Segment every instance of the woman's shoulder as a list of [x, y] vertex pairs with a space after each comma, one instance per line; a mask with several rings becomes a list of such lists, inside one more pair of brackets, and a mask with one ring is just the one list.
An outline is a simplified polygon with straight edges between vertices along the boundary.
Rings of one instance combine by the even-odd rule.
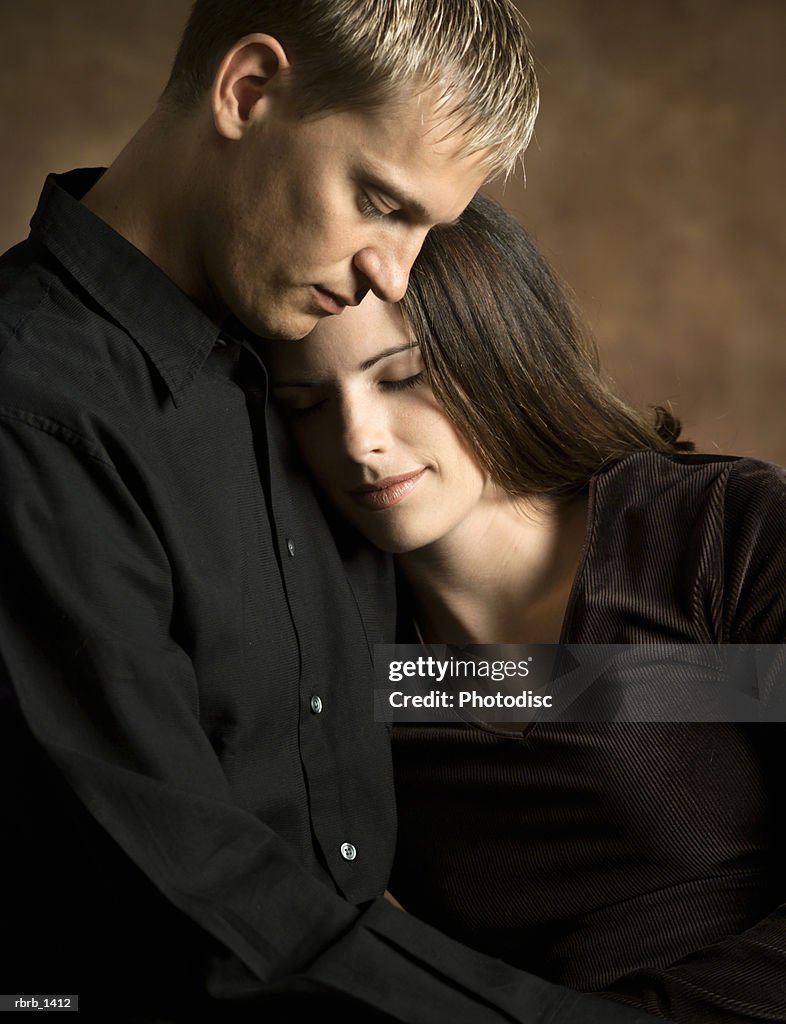
[[609, 553], [636, 550], [635, 563], [657, 580], [670, 572], [685, 592], [697, 593], [701, 584], [715, 595], [706, 601], [721, 611], [720, 634], [729, 642], [782, 642], [786, 637], [786, 603], [782, 594], [786, 573], [786, 468], [777, 464], [743, 456], [704, 454], [664, 455], [650, 451], [628, 456], [593, 479], [595, 507], [594, 530], [598, 545]]
[[680, 535], [685, 545], [694, 546], [700, 539], [741, 559], [748, 558], [753, 546], [786, 556], [785, 518], [786, 512], [786, 468], [778, 464], [744, 456], [694, 453], [663, 454], [653, 451], [643, 451], [626, 457], [594, 477], [591, 486], [595, 524], [612, 533], [663, 538], [663, 543]]
[[755, 499], [782, 502], [786, 499], [786, 467], [756, 458], [727, 454], [705, 453], [683, 453], [667, 454], [649, 450], [630, 454], [593, 478], [594, 485], [608, 496], [622, 501], [622, 508], [630, 501], [638, 503], [672, 499], [679, 495], [696, 498], [709, 492], [724, 496], [725, 503], [743, 507]]

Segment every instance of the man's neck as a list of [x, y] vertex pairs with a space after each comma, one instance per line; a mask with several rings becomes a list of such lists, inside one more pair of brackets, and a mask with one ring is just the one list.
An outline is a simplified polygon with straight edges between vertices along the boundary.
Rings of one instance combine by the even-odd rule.
[[195, 121], [186, 118], [179, 120], [156, 111], [131, 139], [111, 165], [82, 200], [84, 205], [143, 253], [204, 311], [219, 321], [223, 317], [207, 283], [201, 264], [197, 211], [200, 205], [196, 190], [200, 179], [196, 169], [195, 158], [200, 148], [195, 142]]

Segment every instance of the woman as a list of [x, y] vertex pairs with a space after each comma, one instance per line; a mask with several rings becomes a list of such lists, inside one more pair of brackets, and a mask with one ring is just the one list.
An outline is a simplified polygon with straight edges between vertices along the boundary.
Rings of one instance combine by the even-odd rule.
[[[408, 294], [398, 308], [369, 297], [358, 307], [321, 323], [307, 340], [270, 345], [269, 362], [277, 398], [286, 411], [307, 464], [333, 504], [366, 537], [394, 555], [402, 585], [401, 638], [431, 644], [778, 644], [786, 641], [786, 545], [783, 538], [786, 472], [751, 459], [693, 454], [670, 413], [657, 409], [653, 424], [616, 398], [599, 374], [594, 346], [558, 280], [519, 225], [493, 202], [478, 196], [456, 225], [431, 233], [415, 266]], [[786, 911], [780, 859], [784, 844], [774, 781], [782, 768], [780, 724], [537, 721], [517, 727], [484, 723], [398, 724], [393, 733], [400, 816], [399, 848], [389, 888], [407, 909], [472, 945], [567, 986], [597, 992], [682, 1022], [786, 1021]]]

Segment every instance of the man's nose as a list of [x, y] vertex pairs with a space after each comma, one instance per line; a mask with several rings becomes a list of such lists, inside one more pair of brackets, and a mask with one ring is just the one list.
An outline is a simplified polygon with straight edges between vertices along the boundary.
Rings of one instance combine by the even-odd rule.
[[354, 259], [354, 266], [363, 276], [376, 296], [383, 301], [398, 302], [403, 298], [407, 290], [411, 268], [423, 244], [425, 233], [383, 247], [369, 247], [359, 250]]

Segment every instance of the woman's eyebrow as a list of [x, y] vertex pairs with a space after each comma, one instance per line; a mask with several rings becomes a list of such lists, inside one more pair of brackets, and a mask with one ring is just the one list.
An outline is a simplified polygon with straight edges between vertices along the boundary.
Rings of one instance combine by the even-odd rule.
[[412, 342], [408, 342], [400, 346], [394, 347], [381, 351], [363, 362], [359, 365], [358, 369], [362, 371], [369, 369], [378, 362], [387, 357], [409, 350], [418, 348], [417, 344]]
[[315, 388], [324, 386], [326, 381], [315, 379], [311, 380], [279, 381], [273, 384], [273, 390], [288, 388]]
[[[377, 353], [357, 366], [358, 371], [366, 371], [380, 361], [396, 354], [418, 348], [416, 343], [408, 342], [402, 345], [389, 348]], [[273, 390], [284, 388], [314, 388], [323, 387], [331, 383], [330, 378], [314, 378], [310, 379], [286, 380], [277, 381], [273, 386]]]

